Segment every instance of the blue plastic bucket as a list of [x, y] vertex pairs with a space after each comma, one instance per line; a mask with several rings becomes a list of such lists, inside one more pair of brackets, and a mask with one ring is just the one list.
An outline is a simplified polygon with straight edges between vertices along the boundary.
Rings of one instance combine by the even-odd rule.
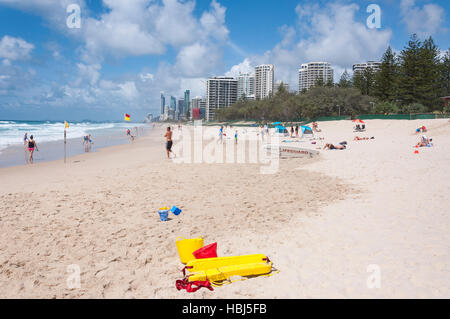
[[173, 206], [171, 210], [171, 211], [174, 215], [178, 216], [182, 211], [181, 209], [175, 206]]
[[168, 218], [169, 210], [159, 210], [158, 212], [160, 216], [161, 221], [168, 221]]

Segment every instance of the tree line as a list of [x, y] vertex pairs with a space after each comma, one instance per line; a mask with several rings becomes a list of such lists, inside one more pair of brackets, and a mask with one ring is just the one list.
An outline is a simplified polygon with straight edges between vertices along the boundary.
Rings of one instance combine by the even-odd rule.
[[325, 84], [321, 78], [316, 82], [314, 87], [296, 94], [288, 91], [281, 85], [277, 92], [268, 98], [261, 100], [251, 100], [241, 99], [228, 108], [216, 110], [216, 120], [239, 120], [243, 119], [262, 120], [278, 120], [287, 121], [302, 118], [311, 118], [325, 116], [376, 114], [443, 112], [450, 113], [450, 106], [445, 109], [442, 97], [450, 95], [450, 49], [441, 53], [431, 36], [423, 41], [418, 40], [417, 35], [413, 35], [402, 51], [397, 54], [389, 46], [383, 55], [379, 71], [368, 68], [351, 76], [346, 70], [337, 84], [330, 81]]

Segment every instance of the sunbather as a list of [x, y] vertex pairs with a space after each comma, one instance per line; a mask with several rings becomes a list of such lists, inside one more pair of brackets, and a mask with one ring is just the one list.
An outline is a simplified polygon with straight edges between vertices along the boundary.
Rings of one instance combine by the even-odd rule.
[[355, 136], [354, 140], [358, 140], [356, 141], [363, 140], [367, 140], [376, 139], [373, 137], [370, 138], [366, 137], [361, 137]]
[[346, 146], [344, 145], [338, 145], [336, 146], [332, 144], [328, 144], [328, 142], [324, 147], [323, 149], [328, 149], [333, 150], [335, 149], [342, 150], [346, 149]]
[[431, 147], [433, 146], [432, 142], [432, 138], [428, 139], [421, 139], [421, 141], [417, 143], [415, 147]]

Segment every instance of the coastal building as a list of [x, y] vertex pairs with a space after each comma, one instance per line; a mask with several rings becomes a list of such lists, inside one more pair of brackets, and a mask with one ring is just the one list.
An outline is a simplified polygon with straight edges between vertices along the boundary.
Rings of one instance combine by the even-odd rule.
[[230, 77], [212, 77], [207, 80], [207, 86], [206, 109], [206, 117], [205, 115], [207, 121], [212, 121], [215, 116], [215, 111], [218, 109], [229, 107], [237, 101], [237, 92], [238, 80], [234, 78]]
[[279, 90], [281, 86], [285, 88], [284, 89], [288, 92], [290, 91], [290, 87], [289, 84], [280, 80], [279, 80], [275, 83], [274, 88], [274, 92], [278, 92], [278, 90]]
[[160, 111], [161, 117], [160, 115], [160, 120], [164, 120], [165, 106], [165, 98], [163, 92], [161, 92], [160, 103]]
[[178, 100], [177, 109], [177, 119], [181, 119], [185, 117], [185, 101], [184, 99], [180, 99]]
[[244, 74], [240, 73], [238, 77], [238, 99], [246, 99], [250, 97], [254, 97], [255, 91], [255, 76], [249, 73]]
[[329, 62], [308, 62], [310, 63], [302, 64], [299, 70], [299, 92], [302, 92], [303, 90], [307, 90], [316, 84], [319, 79], [323, 80], [323, 84], [334, 80], [334, 71]]
[[366, 63], [353, 64], [353, 69], [354, 75], [363, 73], [367, 68], [371, 68], [373, 72], [376, 72], [380, 70], [381, 66], [381, 62], [375, 61], [369, 61]]
[[274, 89], [274, 65], [270, 64], [260, 65], [255, 67], [255, 99], [263, 99], [269, 97], [273, 93]]
[[202, 96], [197, 96], [191, 100], [191, 102], [192, 110], [197, 109], [198, 109], [200, 119], [204, 119], [206, 114], [206, 99], [201, 97]]
[[191, 101], [190, 96], [190, 90], [186, 90], [184, 94], [184, 99], [185, 103], [184, 108], [184, 115], [186, 115], [189, 111], [190, 113], [190, 119], [192, 119], [192, 112], [190, 102]]

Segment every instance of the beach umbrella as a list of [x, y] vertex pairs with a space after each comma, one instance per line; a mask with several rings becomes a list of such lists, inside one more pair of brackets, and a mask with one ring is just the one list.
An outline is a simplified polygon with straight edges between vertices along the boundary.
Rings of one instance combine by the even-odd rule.
[[352, 121], [354, 122], [364, 124], [365, 124], [365, 122], [359, 119], [355, 119], [355, 120]]
[[302, 130], [302, 133], [305, 133], [305, 131], [311, 131], [312, 133], [312, 128], [308, 126], [301, 126]]
[[287, 129], [284, 127], [280, 125], [279, 125], [275, 127], [276, 131], [282, 133], [286, 131]]

